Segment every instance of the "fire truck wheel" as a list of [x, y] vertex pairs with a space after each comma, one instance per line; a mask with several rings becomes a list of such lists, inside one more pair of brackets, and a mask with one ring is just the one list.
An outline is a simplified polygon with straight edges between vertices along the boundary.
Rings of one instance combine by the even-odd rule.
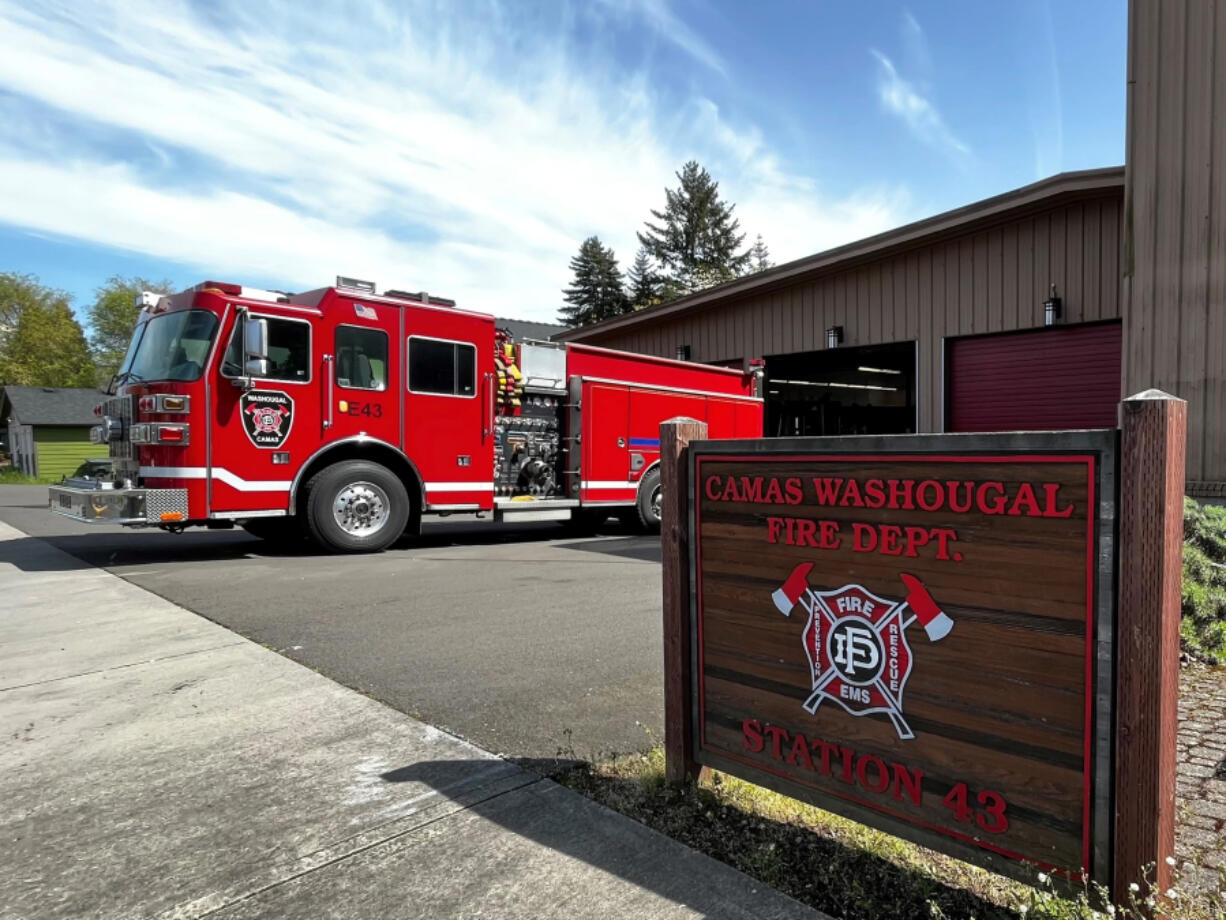
[[641, 480], [636, 503], [639, 521], [648, 532], [658, 532], [661, 526], [662, 508], [661, 478], [658, 466], [650, 470]]
[[307, 485], [306, 517], [311, 536], [322, 548], [345, 553], [376, 552], [385, 549], [401, 536], [408, 522], [410, 508], [408, 495], [400, 479], [384, 467], [371, 461], [351, 460], [337, 463], [316, 474]]

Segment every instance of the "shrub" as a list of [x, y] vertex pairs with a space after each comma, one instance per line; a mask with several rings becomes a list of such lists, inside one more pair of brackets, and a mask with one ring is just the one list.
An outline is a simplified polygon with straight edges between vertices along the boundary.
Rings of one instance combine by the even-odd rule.
[[1203, 505], [1188, 497], [1185, 501], [1181, 641], [1183, 652], [1189, 657], [1213, 664], [1226, 664], [1226, 508]]

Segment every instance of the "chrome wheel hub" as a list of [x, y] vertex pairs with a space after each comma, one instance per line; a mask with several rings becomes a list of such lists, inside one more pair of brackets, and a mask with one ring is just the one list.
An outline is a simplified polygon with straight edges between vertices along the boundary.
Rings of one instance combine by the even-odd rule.
[[336, 496], [332, 509], [335, 521], [345, 533], [355, 536], [368, 536], [380, 530], [386, 523], [390, 515], [390, 504], [387, 494], [378, 486], [369, 482], [361, 481], [346, 485]]
[[662, 520], [662, 489], [658, 486], [653, 492], [651, 498], [651, 512], [654, 518], [658, 521]]

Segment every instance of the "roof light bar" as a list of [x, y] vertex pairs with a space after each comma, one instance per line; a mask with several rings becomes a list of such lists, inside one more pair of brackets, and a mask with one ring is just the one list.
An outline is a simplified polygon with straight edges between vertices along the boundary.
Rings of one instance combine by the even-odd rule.
[[336, 281], [336, 287], [359, 291], [365, 293], [372, 294], [376, 294], [376, 286], [375, 282], [343, 276], [337, 276]]

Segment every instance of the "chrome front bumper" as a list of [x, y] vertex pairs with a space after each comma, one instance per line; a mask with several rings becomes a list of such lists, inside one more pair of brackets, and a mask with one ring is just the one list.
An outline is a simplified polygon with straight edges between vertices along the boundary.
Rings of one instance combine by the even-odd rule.
[[117, 489], [71, 485], [57, 485], [49, 488], [49, 507], [52, 512], [86, 523], [141, 525], [154, 525], [180, 523], [188, 521], [188, 498], [186, 489]]

